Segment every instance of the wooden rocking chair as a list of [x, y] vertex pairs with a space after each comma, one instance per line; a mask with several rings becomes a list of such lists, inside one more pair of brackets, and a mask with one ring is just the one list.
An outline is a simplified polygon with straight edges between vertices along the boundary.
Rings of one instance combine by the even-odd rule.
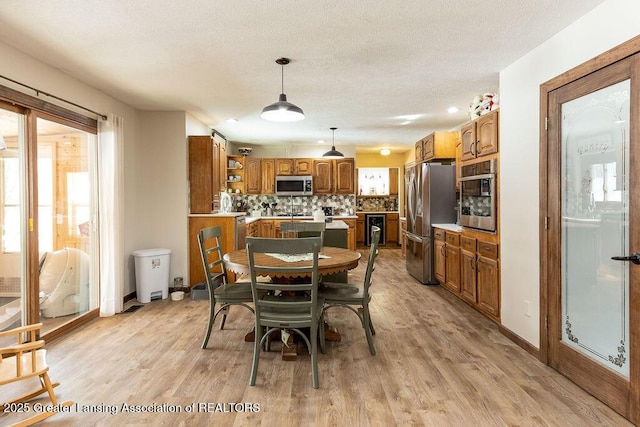
[[[51, 383], [48, 374], [48, 366], [46, 362], [46, 352], [44, 348], [45, 341], [37, 338], [43, 323], [39, 323], [0, 332], [0, 339], [9, 336], [16, 336], [16, 344], [9, 347], [0, 347], [0, 386], [2, 386], [34, 377], [39, 377], [41, 388], [21, 396], [2, 405], [3, 410], [9, 405], [25, 402], [43, 393], [47, 392], [54, 408], [58, 407], [58, 402], [53, 390], [59, 383]], [[27, 426], [43, 420], [60, 411], [52, 411], [38, 413], [13, 425], [17, 426]], [[71, 406], [73, 401], [64, 401], [60, 406]]]

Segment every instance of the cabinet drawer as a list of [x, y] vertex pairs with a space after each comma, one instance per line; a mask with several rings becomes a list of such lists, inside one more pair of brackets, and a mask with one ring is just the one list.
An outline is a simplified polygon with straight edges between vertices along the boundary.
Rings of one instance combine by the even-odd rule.
[[481, 256], [492, 259], [498, 259], [498, 244], [482, 241], [478, 241], [478, 246], [477, 250], [480, 255]]
[[446, 232], [446, 240], [447, 244], [454, 246], [459, 246], [459, 239], [460, 237], [458, 233], [450, 232]]
[[439, 229], [438, 228], [434, 229], [434, 239], [444, 241], [445, 239], [445, 232], [443, 229]]
[[474, 238], [469, 237], [465, 236], [461, 236], [460, 239], [460, 246], [461, 246], [463, 250], [474, 253], [476, 252], [476, 239]]

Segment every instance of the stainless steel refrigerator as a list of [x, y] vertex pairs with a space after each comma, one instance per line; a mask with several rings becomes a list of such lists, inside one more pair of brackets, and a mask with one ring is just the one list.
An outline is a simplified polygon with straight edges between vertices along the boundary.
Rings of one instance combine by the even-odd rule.
[[424, 284], [437, 284], [433, 270], [433, 245], [432, 224], [445, 223], [455, 223], [457, 218], [456, 207], [455, 180], [455, 166], [425, 163], [419, 163], [412, 166], [408, 166], [405, 171], [405, 186], [407, 198], [407, 233], [406, 266], [407, 272]]

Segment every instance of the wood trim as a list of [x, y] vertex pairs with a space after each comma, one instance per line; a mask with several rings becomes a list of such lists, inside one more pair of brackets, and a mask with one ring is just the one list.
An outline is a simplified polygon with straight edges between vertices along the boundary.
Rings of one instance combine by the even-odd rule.
[[540, 360], [541, 357], [540, 350], [521, 337], [502, 325], [503, 324], [499, 324], [498, 327], [499, 332], [533, 356]]
[[51, 342], [63, 336], [72, 330], [80, 326], [88, 323], [98, 318], [99, 318], [99, 308], [95, 308], [80, 316], [75, 318], [69, 322], [54, 330], [43, 335], [42, 338], [47, 342]]
[[[628, 59], [632, 81], [631, 98], [637, 100], [640, 95], [637, 79], [640, 75], [640, 35], [540, 85], [540, 173], [539, 177], [540, 193], [540, 233], [539, 238], [540, 250], [540, 360], [546, 364], [551, 363], [551, 344], [548, 326], [557, 328], [558, 325], [548, 325], [549, 314], [557, 309], [552, 286], [559, 281], [557, 269], [549, 268], [549, 260], [558, 259], [557, 245], [552, 243], [552, 235], [559, 230], [559, 200], [549, 198], [554, 195], [549, 190], [558, 187], [558, 182], [549, 182], [549, 177], [560, 177], [559, 171], [550, 169], [559, 167], [556, 162], [550, 160], [557, 158], [559, 147], [549, 147], [550, 141], [559, 140], [557, 125], [547, 118], [558, 117], [557, 105], [559, 101], [554, 100], [563, 86], [588, 76], [592, 73], [610, 67], [614, 70], [626, 66], [620, 62]], [[640, 403], [637, 398], [640, 394], [640, 357], [636, 343], [640, 342], [640, 330], [632, 327], [630, 331], [629, 360], [631, 366], [627, 401], [609, 401], [610, 406], [636, 424], [640, 424]], [[636, 284], [640, 281], [637, 270], [631, 270], [630, 303], [630, 325], [638, 325], [640, 299], [640, 290]], [[562, 369], [577, 377], [590, 370], [590, 362], [587, 358], [579, 372], [576, 366], [564, 363]], [[631, 247], [640, 247], [640, 233], [630, 228]], [[640, 171], [640, 158], [632, 152], [630, 162], [630, 170]], [[633, 119], [630, 130], [631, 139], [640, 133], [640, 123]], [[631, 102], [631, 117], [638, 118], [639, 104]], [[634, 188], [635, 175], [631, 174], [630, 188]], [[616, 394], [616, 390], [611, 389], [602, 393]], [[612, 382], [612, 388], [620, 383]], [[626, 390], [620, 390], [620, 395], [624, 394]], [[597, 394], [595, 388], [589, 391]], [[591, 387], [599, 387], [596, 383]], [[633, 193], [629, 199], [634, 199]], [[554, 196], [559, 199], [560, 194]]]
[[43, 100], [10, 88], [0, 84], [0, 99], [4, 100], [12, 104], [16, 104], [25, 107], [44, 113], [48, 113], [56, 117], [63, 118], [74, 126], [86, 131], [96, 133], [97, 125], [97, 120], [75, 112]]

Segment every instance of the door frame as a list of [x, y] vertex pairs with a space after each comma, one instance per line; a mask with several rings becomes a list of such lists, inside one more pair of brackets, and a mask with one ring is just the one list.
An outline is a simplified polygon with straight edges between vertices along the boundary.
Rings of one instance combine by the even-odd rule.
[[[550, 241], [554, 236], [548, 231], [559, 229], [558, 219], [550, 210], [549, 197], [554, 196], [550, 194], [549, 173], [559, 174], [559, 171], [550, 171], [549, 156], [555, 154], [555, 149], [549, 146], [548, 118], [553, 107], [549, 101], [551, 92], [565, 85], [631, 56], [640, 53], [640, 35], [540, 85], [539, 133], [540, 137], [539, 207], [540, 281], [540, 340], [539, 357], [542, 362], [549, 365], [550, 334], [548, 328], [548, 317], [550, 313], [550, 302], [549, 298], [551, 286], [559, 281], [558, 270], [552, 267], [550, 262], [560, 256]], [[631, 347], [629, 352], [631, 369], [629, 378], [631, 398], [629, 400], [630, 404], [623, 415], [636, 424], [640, 424], [640, 359], [640, 348]], [[630, 317], [637, 320], [640, 302], [640, 290], [637, 286], [630, 289]], [[640, 341], [640, 330], [631, 323], [630, 339], [631, 343]], [[631, 134], [638, 134], [639, 119], [632, 123], [635, 130], [631, 130]]]

